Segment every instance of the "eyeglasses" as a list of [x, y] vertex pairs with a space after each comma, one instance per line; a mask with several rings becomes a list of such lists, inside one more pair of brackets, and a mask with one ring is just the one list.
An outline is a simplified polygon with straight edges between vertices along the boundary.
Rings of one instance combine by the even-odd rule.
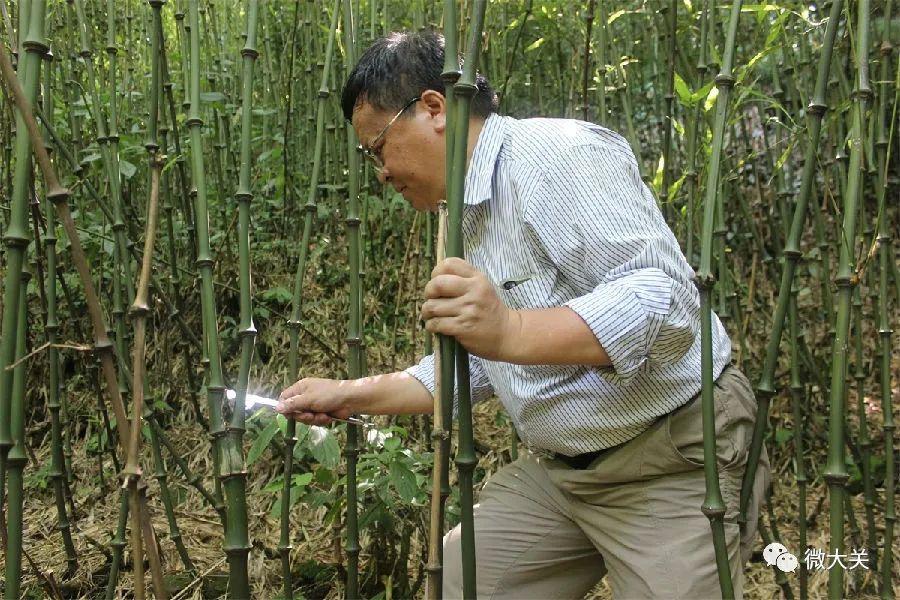
[[364, 157], [372, 162], [375, 170], [380, 173], [384, 167], [384, 163], [381, 157], [381, 148], [376, 148], [379, 142], [385, 135], [389, 129], [400, 116], [410, 107], [422, 97], [417, 96], [406, 103], [403, 108], [399, 111], [395, 115], [372, 141], [371, 145], [367, 146], [359, 145], [356, 149], [361, 152]]

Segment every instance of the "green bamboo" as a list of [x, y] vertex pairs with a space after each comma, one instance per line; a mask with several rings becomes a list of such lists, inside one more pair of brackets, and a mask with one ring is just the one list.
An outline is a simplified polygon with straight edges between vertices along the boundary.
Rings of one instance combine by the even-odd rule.
[[[18, 305], [20, 297], [21, 274], [24, 268], [25, 256], [30, 240], [27, 223], [27, 196], [31, 178], [31, 162], [28, 136], [21, 115], [16, 113], [15, 166], [9, 218], [3, 240], [6, 258], [6, 268], [4, 276], [2, 330], [4, 334], [0, 340], [0, 491], [4, 490], [7, 454], [13, 445], [10, 428], [10, 415], [12, 399], [12, 372], [6, 368], [15, 361], [16, 337], [8, 332], [18, 332]], [[39, 1], [32, 13], [33, 2], [22, 2], [19, 12], [19, 37], [21, 45], [18, 76], [30, 104], [36, 103], [40, 72], [41, 56], [48, 48], [43, 39], [44, 2]], [[33, 32], [28, 18], [30, 11], [33, 18]]]
[[[823, 472], [829, 489], [830, 513], [830, 529], [829, 550], [832, 554], [844, 551], [844, 496], [848, 475], [845, 462], [845, 418], [847, 387], [846, 383], [847, 339], [850, 322], [851, 299], [856, 277], [853, 253], [858, 213], [857, 205], [861, 188], [863, 128], [866, 105], [872, 94], [868, 80], [869, 0], [859, 0], [856, 34], [856, 51], [857, 83], [850, 135], [850, 150], [840, 243], [840, 255], [835, 283], [837, 287], [837, 308], [835, 320], [835, 334], [832, 353], [829, 412], [829, 434], [828, 461]], [[828, 597], [835, 600], [844, 596], [844, 573], [842, 569], [829, 569]]]
[[[323, 60], [323, 69], [317, 97], [316, 122], [316, 133], [307, 199], [304, 208], [303, 231], [300, 244], [300, 250], [292, 294], [291, 315], [287, 323], [290, 343], [288, 355], [288, 379], [295, 382], [299, 377], [299, 336], [301, 328], [303, 281], [305, 273], [313, 222], [317, 209], [316, 201], [319, 181], [321, 175], [325, 128], [325, 115], [329, 94], [329, 75], [339, 15], [340, 0], [335, 0]], [[290, 552], [293, 547], [290, 541], [290, 494], [293, 471], [293, 449], [296, 443], [296, 422], [288, 418], [285, 438], [283, 484], [281, 500], [281, 524], [279, 550], [282, 564], [283, 594], [286, 600], [293, 598]]]
[[[887, 116], [891, 82], [890, 69], [893, 48], [890, 35], [892, 8], [892, 0], [886, 0], [885, 5], [880, 53], [879, 88], [876, 122], [877, 136], [874, 143], [878, 173], [876, 194], [878, 209], [877, 237], [879, 269], [878, 322], [880, 361], [879, 369], [880, 373], [879, 390], [881, 395], [883, 420], [882, 428], [885, 446], [885, 475], [884, 528], [879, 585], [881, 598], [885, 600], [894, 598], [892, 571], [894, 558], [894, 528], [896, 521], [895, 494], [896, 478], [894, 426], [891, 379], [892, 333], [889, 308], [891, 295], [888, 286], [889, 274], [892, 263], [896, 269], [893, 253], [887, 203], [889, 144]], [[891, 122], [896, 124], [897, 97], [900, 92], [900, 86], [895, 81], [894, 94], [894, 109]], [[900, 277], [896, 280], [898, 292], [900, 290]], [[900, 300], [900, 292], [894, 298], [896, 304]]]
[[12, 371], [12, 400], [10, 414], [10, 428], [13, 445], [9, 450], [7, 458], [7, 491], [6, 539], [7, 545], [6, 560], [6, 587], [4, 592], [7, 597], [18, 598], [20, 593], [23, 544], [24, 506], [24, 470], [27, 463], [25, 428], [26, 399], [25, 395], [26, 369], [25, 361], [27, 329], [27, 286], [32, 274], [27, 270], [23, 270], [21, 274], [20, 298], [16, 308], [19, 313], [18, 326], [15, 337], [16, 345], [16, 365]]
[[668, 223], [673, 224], [675, 212], [674, 207], [669, 200], [669, 187], [671, 183], [671, 176], [674, 171], [672, 163], [674, 155], [672, 145], [673, 122], [675, 118], [674, 109], [674, 78], [675, 68], [677, 21], [677, 0], [670, 0], [669, 5], [661, 7], [661, 12], [665, 13], [667, 20], [667, 52], [665, 100], [665, 113], [662, 119], [663, 125], [663, 171], [662, 184], [659, 194], [659, 199]]
[[749, 502], [767, 424], [769, 405], [776, 390], [774, 377], [784, 320], [789, 304], [790, 292], [796, 266], [801, 256], [800, 242], [815, 173], [817, 150], [820, 143], [821, 123], [827, 108], [825, 95], [835, 38], [842, 7], [844, 0], [834, 0], [830, 11], [818, 65], [815, 89], [808, 110], [808, 135], [805, 148], [805, 157], [800, 189], [796, 201], [788, 237], [782, 251], [785, 258], [780, 287], [772, 324], [773, 329], [768, 344], [760, 380], [757, 385], [758, 399], [758, 409], [748, 461], [742, 482], [739, 517], [739, 522], [746, 523]]
[[[29, 138], [23, 123], [23, 115], [16, 113], [16, 159], [11, 216], [4, 239], [7, 250], [8, 265], [4, 290], [3, 336], [0, 354], [0, 494], [5, 486], [7, 499], [6, 534], [5, 595], [18, 599], [21, 582], [21, 573], [24, 493], [23, 488], [23, 474], [27, 459], [25, 444], [25, 363], [21, 360], [25, 353], [27, 319], [26, 290], [30, 274], [25, 268], [25, 255], [29, 241], [26, 219], [27, 211], [26, 199], [32, 178], [32, 164], [29, 153]], [[20, 65], [22, 82], [28, 91], [29, 101], [33, 104], [37, 97], [42, 57], [48, 50], [43, 33], [46, 8], [44, 1], [38, 0], [22, 7], [19, 16], [19, 32], [22, 47], [26, 53]], [[0, 53], [7, 60], [5, 50]], [[16, 78], [10, 73], [10, 79]]]
[[[245, 598], [249, 594], [248, 563], [250, 549], [246, 495], [246, 470], [244, 465], [243, 438], [245, 430], [245, 401], [254, 349], [256, 330], [252, 319], [250, 251], [250, 203], [253, 197], [250, 184], [253, 71], [258, 53], [256, 49], [258, 6], [257, 0], [248, 0], [245, 43], [241, 53], [243, 65], [242, 75], [240, 175], [235, 197], [238, 203], [238, 219], [240, 319], [238, 334], [241, 344], [239, 371], [235, 386], [237, 394], [233, 413], [226, 433], [222, 469], [222, 476], [228, 501], [225, 548], [230, 568], [230, 584], [232, 597]], [[192, 96], [192, 105], [199, 99]], [[192, 41], [192, 49], [197, 38]]]
[[[712, 530], [720, 587], [723, 598], [734, 598], [734, 592], [724, 530], [724, 520], [726, 509], [720, 490], [716, 449], [713, 360], [712, 351], [712, 318], [711, 295], [716, 281], [712, 270], [714, 221], [717, 205], [718, 182], [724, 138], [726, 114], [731, 90], [735, 82], [732, 72], [736, 35], [742, 2], [738, 0], [733, 3], [725, 43], [721, 70], [716, 77], [716, 85], [719, 91], [716, 101], [710, 161], [707, 177], [702, 230], [700, 268], [696, 279], [700, 293], [702, 404], [702, 415], [706, 495], [701, 509], [709, 520]], [[720, 278], [726, 274], [719, 273]]]
[[[799, 318], [797, 308], [797, 288], [795, 284], [792, 289], [791, 303], [789, 307], [789, 335], [791, 352], [790, 361], [790, 384], [793, 427], [793, 443], [795, 470], [795, 477], [798, 489], [798, 512], [797, 517], [799, 536], [797, 549], [805, 552], [807, 545], [807, 512], [806, 508], [807, 490], [807, 478], [806, 474], [804, 436], [806, 432], [806, 388], [800, 377], [799, 336]], [[799, 581], [799, 598], [803, 600], [808, 599], [808, 572], [806, 560], [800, 562]]]
[[585, 28], [586, 28], [582, 71], [581, 108], [582, 120], [587, 121], [589, 108], [588, 93], [588, 87], [592, 70], [591, 65], [591, 36], [593, 25], [595, 4], [596, 0], [588, 0], [588, 5], [584, 12]]
[[[363, 376], [361, 305], [362, 292], [360, 279], [359, 190], [360, 155], [357, 150], [358, 142], [352, 125], [348, 120], [346, 124], [348, 184], [349, 198], [346, 215], [346, 225], [348, 241], [350, 287], [349, 292], [349, 315], [346, 341], [348, 349], [348, 375], [352, 380]], [[346, 487], [347, 500], [346, 527], [347, 578], [346, 599], [360, 598], [358, 578], [360, 545], [358, 527], [357, 464], [360, 451], [359, 426], [347, 424], [347, 439], [344, 453], [347, 460]], [[356, 32], [350, 0], [343, 0], [345, 63], [350, 66], [356, 63]]]
[[[691, 265], [696, 265], [694, 247], [694, 221], [695, 199], [699, 194], [699, 175], [697, 171], [697, 148], [704, 123], [702, 109], [702, 102], [698, 102], [694, 108], [692, 119], [688, 120], [687, 137], [685, 184], [686, 219], [684, 233], [685, 255]], [[707, 45], [709, 14], [711, 9], [712, 0], [706, 0], [704, 7], [700, 11], [700, 48], [697, 67], [697, 88], [702, 87], [708, 67], [707, 62]]]
[[241, 432], [231, 427], [225, 432], [222, 411], [225, 388], [220, 355], [213, 281], [213, 260], [209, 238], [209, 219], [202, 139], [202, 120], [200, 116], [200, 45], [199, 0], [191, 0], [189, 4], [190, 48], [190, 106], [186, 124], [190, 131], [193, 182], [196, 188], [195, 208], [198, 248], [196, 263], [201, 277], [201, 308], [208, 366], [206, 387], [209, 411], [210, 431], [213, 441], [213, 449], [219, 465], [222, 485], [227, 499], [224, 548], [229, 564], [229, 595], [235, 598], [249, 598], [248, 560], [249, 548], [247, 529], [245, 483], [243, 467], [243, 448], [235, 443]]
[[[444, 0], [444, 63], [441, 78], [444, 83], [446, 103], [445, 152], [446, 161], [445, 168], [445, 195], [449, 202], [455, 182], [454, 167], [454, 147], [456, 136], [456, 122], [457, 116], [455, 86], [461, 75], [458, 53], [458, 18], [456, 4], [453, 0]], [[436, 467], [440, 469], [441, 481], [441, 496], [439, 520], [442, 532], [445, 515], [446, 501], [450, 494], [449, 469], [452, 428], [452, 417], [455, 392], [455, 361], [456, 345], [454, 339], [449, 336], [437, 335], [440, 350], [440, 362], [435, 361], [434, 368], [441, 380], [440, 402], [445, 428], [440, 462]]]
[[[485, 0], [476, 0], [473, 4], [472, 18], [469, 27], [469, 39], [461, 75], [454, 87], [455, 108], [453, 154], [447, 158], [452, 161], [452, 181], [448, 190], [448, 229], [447, 256], [464, 258], [462, 223], [468, 135], [471, 101], [477, 90], [475, 79], [480, 50], [486, 5]], [[455, 461], [459, 472], [458, 478], [460, 491], [463, 594], [467, 599], [476, 597], [475, 536], [473, 514], [474, 493], [473, 486], [473, 473], [477, 460], [474, 451], [468, 353], [457, 341], [455, 356], [458, 398], [459, 445]]]
[[[70, 577], [77, 571], [78, 561], [72, 537], [70, 524], [66, 508], [66, 468], [63, 445], [63, 426], [60, 416], [62, 407], [60, 395], [60, 371], [59, 352], [56, 346], [60, 327], [57, 312], [57, 292], [56, 221], [52, 206], [47, 201], [45, 214], [47, 229], [43, 240], [46, 257], [46, 292], [47, 308], [45, 328], [47, 342], [50, 346], [47, 351], [48, 368], [49, 372], [48, 381], [47, 406], [50, 413], [51, 427], [51, 465], [49, 477], [52, 482], [57, 513], [57, 526], [61, 533], [67, 561], [66, 577]], [[46, 84], [43, 96], [45, 112], [53, 114], [51, 86]]]
[[[863, 497], [866, 526], [866, 544], [857, 546], [866, 548], [873, 561], [877, 563], [877, 550], [875, 524], [875, 515], [874, 482], [872, 476], [871, 462], [872, 454], [872, 443], [869, 433], [869, 426], [865, 406], [865, 382], [868, 376], [864, 366], [865, 356], [863, 348], [863, 303], [860, 290], [861, 285], [855, 285], [853, 292], [853, 297], [851, 303], [853, 336], [854, 340], [854, 372], [855, 388], [857, 399], [857, 413], [859, 430], [857, 442], [858, 446], [863, 489]], [[862, 213], [863, 203], [860, 203], [860, 212]]]

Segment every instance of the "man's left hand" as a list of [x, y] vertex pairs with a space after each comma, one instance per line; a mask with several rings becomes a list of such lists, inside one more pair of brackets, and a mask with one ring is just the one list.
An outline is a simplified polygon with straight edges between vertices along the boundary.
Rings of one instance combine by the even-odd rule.
[[500, 360], [509, 362], [509, 348], [514, 348], [520, 325], [519, 314], [502, 303], [488, 278], [469, 263], [459, 258], [447, 258], [432, 270], [431, 279], [425, 288], [425, 301], [420, 314], [429, 332], [453, 336], [472, 354], [490, 360]]

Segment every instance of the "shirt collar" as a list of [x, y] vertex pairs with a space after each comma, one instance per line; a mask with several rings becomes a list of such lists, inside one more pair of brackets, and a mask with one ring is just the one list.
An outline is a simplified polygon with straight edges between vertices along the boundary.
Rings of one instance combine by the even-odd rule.
[[497, 114], [490, 114], [486, 120], [476, 142], [467, 172], [465, 183], [464, 205], [476, 205], [491, 197], [494, 169], [500, 149], [505, 137], [505, 119]]

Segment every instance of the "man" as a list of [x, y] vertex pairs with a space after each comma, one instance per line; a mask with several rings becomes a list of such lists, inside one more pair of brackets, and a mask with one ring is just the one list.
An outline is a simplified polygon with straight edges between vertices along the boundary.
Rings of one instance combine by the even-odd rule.
[[[528, 451], [493, 476], [482, 490], [475, 513], [479, 598], [580, 598], [606, 573], [617, 598], [712, 598], [720, 596], [710, 527], [700, 508], [705, 496], [701, 434], [699, 301], [691, 270], [648, 189], [642, 183], [632, 150], [621, 136], [600, 126], [572, 120], [542, 119], [521, 120], [495, 115], [495, 94], [480, 76], [470, 121], [463, 229], [466, 260], [449, 259], [436, 266], [426, 287], [422, 315], [428, 331], [453, 336], [470, 352], [473, 401], [499, 396]], [[441, 77], [444, 40], [435, 34], [394, 34], [373, 43], [351, 73], [343, 91], [342, 106], [381, 182], [393, 185], [415, 209], [434, 211], [445, 196], [446, 101]], [[742, 532], [736, 522], [738, 498], [757, 406], [746, 377], [730, 364], [730, 341], [719, 319], [713, 316], [717, 445], [722, 491], [727, 507], [725, 530], [736, 594], [741, 595], [742, 569], [755, 537], [758, 503], [770, 474], [764, 454], [756, 478], [750, 521]], [[281, 392], [280, 411], [308, 424], [322, 425], [353, 414], [430, 414], [434, 387], [433, 356], [405, 371], [348, 381], [305, 378]], [[460, 545], [458, 528], [445, 537], [444, 597], [461, 598]]]

